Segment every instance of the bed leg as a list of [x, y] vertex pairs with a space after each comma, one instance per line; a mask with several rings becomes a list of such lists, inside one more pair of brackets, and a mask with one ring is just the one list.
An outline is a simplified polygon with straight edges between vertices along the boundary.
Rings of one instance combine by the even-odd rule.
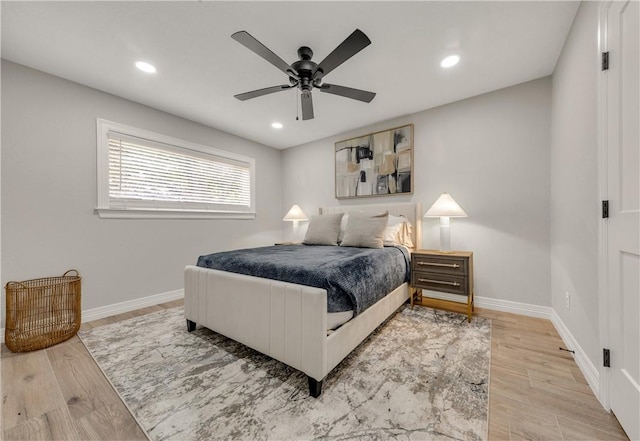
[[187, 323], [187, 331], [189, 332], [193, 332], [196, 328], [196, 322], [194, 322], [190, 320], [187, 319], [186, 321]]
[[315, 398], [319, 397], [321, 395], [322, 391], [322, 385], [323, 381], [321, 380], [319, 381], [309, 376], [307, 376], [308, 378], [309, 390], [310, 395]]

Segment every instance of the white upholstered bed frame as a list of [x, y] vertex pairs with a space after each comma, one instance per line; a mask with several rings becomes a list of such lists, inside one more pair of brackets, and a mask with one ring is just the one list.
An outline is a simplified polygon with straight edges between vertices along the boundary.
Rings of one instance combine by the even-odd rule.
[[[188, 330], [192, 332], [198, 324], [239, 342], [305, 373], [308, 377], [310, 394], [316, 397], [320, 395], [323, 378], [361, 342], [409, 298], [409, 285], [405, 283], [327, 336], [327, 290], [318, 288], [187, 265], [185, 269], [185, 314]], [[390, 214], [405, 216], [413, 224], [413, 241], [416, 248], [421, 246], [421, 209], [419, 204], [411, 203], [356, 205], [320, 208], [321, 214], [355, 211], [378, 213], [388, 210]]]

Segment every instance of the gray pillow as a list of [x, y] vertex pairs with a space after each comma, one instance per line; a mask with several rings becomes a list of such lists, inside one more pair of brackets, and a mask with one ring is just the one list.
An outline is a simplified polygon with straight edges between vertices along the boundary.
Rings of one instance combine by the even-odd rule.
[[376, 215], [358, 212], [351, 212], [347, 224], [345, 234], [340, 246], [362, 247], [371, 248], [383, 248], [383, 234], [388, 222], [388, 212]]
[[338, 213], [336, 214], [312, 215], [310, 221], [303, 243], [309, 245], [337, 245], [338, 236], [340, 231], [340, 225], [343, 213]]

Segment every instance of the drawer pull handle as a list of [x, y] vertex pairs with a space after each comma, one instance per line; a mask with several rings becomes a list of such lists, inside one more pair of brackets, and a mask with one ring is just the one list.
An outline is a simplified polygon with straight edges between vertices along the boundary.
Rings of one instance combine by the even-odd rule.
[[419, 278], [418, 280], [419, 282], [428, 283], [440, 284], [444, 285], [448, 285], [456, 287], [460, 286], [460, 283], [456, 282], [442, 281], [429, 279], [425, 279]]
[[416, 263], [421, 266], [431, 266], [444, 267], [453, 268], [455, 269], [460, 267], [460, 265], [456, 264], [446, 264], [442, 263], [426, 262], [420, 261]]

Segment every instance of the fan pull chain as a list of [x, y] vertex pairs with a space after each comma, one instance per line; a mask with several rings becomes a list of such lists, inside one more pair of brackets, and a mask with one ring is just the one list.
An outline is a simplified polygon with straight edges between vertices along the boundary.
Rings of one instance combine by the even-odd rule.
[[296, 104], [296, 121], [299, 121], [299, 106], [300, 100], [298, 96], [298, 90], [296, 90], [296, 92], [294, 95], [295, 100]]

